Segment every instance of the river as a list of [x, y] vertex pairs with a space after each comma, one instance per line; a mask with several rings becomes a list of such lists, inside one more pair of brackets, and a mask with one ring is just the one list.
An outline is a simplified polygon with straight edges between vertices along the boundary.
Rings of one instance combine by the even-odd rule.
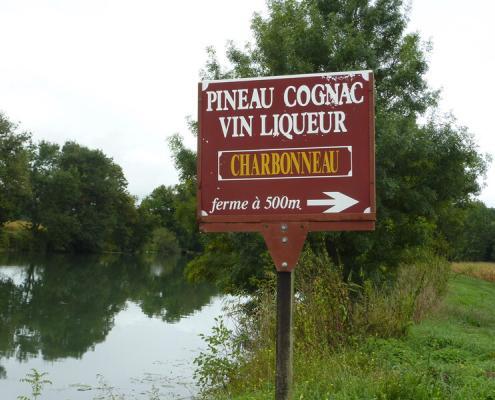
[[100, 257], [51, 255], [47, 256], [31, 256], [0, 253], [0, 399], [8, 400], [31, 395], [31, 385], [20, 380], [34, 369], [47, 374], [43, 378], [53, 382], [45, 386], [40, 400], [82, 400], [102, 398], [148, 399], [158, 397], [162, 399], [190, 399], [198, 392], [193, 379], [194, 366], [193, 360], [205, 346], [198, 334], [210, 332], [215, 317], [221, 314], [225, 298], [210, 285], [193, 285], [185, 281], [182, 273], [185, 261], [174, 257], [152, 258], [148, 259], [106, 255]]

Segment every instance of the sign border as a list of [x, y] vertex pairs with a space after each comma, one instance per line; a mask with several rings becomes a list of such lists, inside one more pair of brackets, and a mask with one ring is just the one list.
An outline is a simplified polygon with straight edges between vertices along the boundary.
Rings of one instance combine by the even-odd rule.
[[[373, 71], [369, 70], [361, 71], [349, 71], [325, 73], [288, 75], [216, 80], [205, 80], [198, 83], [198, 121], [197, 144], [197, 220], [202, 231], [207, 232], [240, 232], [253, 231], [260, 232], [263, 228], [263, 224], [281, 222], [308, 222], [308, 231], [365, 231], [374, 230], [376, 218], [375, 155], [375, 118], [374, 77]], [[370, 213], [322, 213], [306, 214], [238, 215], [202, 215], [201, 201], [202, 185], [202, 171], [201, 162], [202, 146], [201, 142], [202, 110], [202, 93], [211, 83], [285, 79], [311, 77], [347, 75], [367, 74], [369, 83], [369, 108], [368, 113], [370, 160], [369, 170], [370, 176]]]

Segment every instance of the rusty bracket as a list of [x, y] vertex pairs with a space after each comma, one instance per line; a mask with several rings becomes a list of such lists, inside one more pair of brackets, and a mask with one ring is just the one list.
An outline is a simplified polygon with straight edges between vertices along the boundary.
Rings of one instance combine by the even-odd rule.
[[261, 227], [261, 231], [278, 272], [290, 272], [295, 268], [308, 233], [309, 227], [308, 223], [304, 222], [281, 222], [277, 223], [263, 223]]

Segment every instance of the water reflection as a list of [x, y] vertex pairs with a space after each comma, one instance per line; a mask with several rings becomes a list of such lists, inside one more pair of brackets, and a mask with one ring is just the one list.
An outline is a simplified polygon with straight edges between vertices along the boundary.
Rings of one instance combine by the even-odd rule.
[[[125, 258], [113, 255], [101, 257], [71, 257], [56, 255], [36, 258], [10, 254], [0, 256], [0, 281], [0, 356], [24, 361], [40, 355], [47, 361], [70, 357], [80, 358], [97, 344], [104, 341], [114, 324], [114, 316], [124, 308], [129, 300], [135, 302], [148, 317], [157, 316], [169, 323], [178, 321], [182, 317], [190, 314], [207, 304], [212, 296], [216, 294], [215, 289], [206, 285], [192, 285], [185, 282], [182, 272], [185, 261], [171, 257], [166, 259]], [[0, 378], [5, 377], [5, 369], [0, 366]]]

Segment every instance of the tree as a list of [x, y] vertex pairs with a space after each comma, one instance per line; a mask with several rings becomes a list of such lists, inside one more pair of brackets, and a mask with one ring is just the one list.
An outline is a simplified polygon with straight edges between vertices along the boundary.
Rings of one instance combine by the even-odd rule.
[[[174, 134], [168, 140], [169, 146], [175, 166], [179, 173], [179, 184], [172, 186], [166, 186], [162, 185], [154, 189], [152, 193], [143, 199], [139, 207], [139, 212], [146, 227], [149, 248], [156, 248], [157, 237], [163, 239], [168, 236], [170, 240], [169, 244], [172, 248], [176, 238], [181, 250], [187, 252], [197, 252], [201, 250], [200, 237], [195, 215], [196, 205], [196, 153], [185, 146], [180, 135]], [[197, 136], [197, 125], [195, 121], [188, 120], [189, 128], [193, 134]], [[164, 234], [163, 228], [170, 232]], [[173, 233], [174, 239], [169, 233]]]
[[133, 250], [139, 246], [142, 233], [138, 234], [140, 222], [135, 205], [135, 199], [131, 197], [127, 191], [127, 184], [121, 168], [99, 150], [92, 150], [73, 142], [68, 142], [60, 149], [58, 145], [42, 142], [36, 148], [32, 167], [31, 178], [33, 185], [33, 195], [30, 210], [30, 216], [34, 231], [38, 235], [44, 235], [50, 249], [61, 251], [96, 252], [104, 250]]
[[[346, 232], [311, 235], [309, 241], [315, 249], [323, 245], [336, 263], [344, 265], [346, 273], [389, 269], [393, 270], [414, 249], [428, 249], [448, 255], [453, 253], [448, 241], [448, 232], [463, 221], [453, 218], [460, 209], [467, 206], [479, 189], [477, 178], [486, 171], [486, 158], [480, 154], [466, 129], [458, 127], [453, 119], [438, 118], [435, 114], [438, 93], [428, 88], [425, 77], [428, 66], [426, 59], [430, 44], [421, 42], [419, 33], [406, 33], [407, 17], [402, 0], [270, 0], [268, 4], [268, 13], [266, 17], [256, 14], [251, 22], [255, 43], [242, 50], [231, 44], [226, 52], [231, 65], [227, 71], [220, 66], [212, 49], [203, 76], [208, 79], [229, 78], [370, 69], [374, 71], [376, 87], [376, 159], [378, 224], [376, 231], [371, 233]], [[215, 259], [204, 255], [189, 266], [190, 275], [202, 275], [197, 271], [210, 271], [219, 281], [231, 276], [230, 284], [246, 288], [246, 272], [240, 276], [241, 280], [229, 274], [235, 266], [227, 265], [223, 269], [206, 263]], [[229, 249], [248, 248], [257, 255], [265, 252], [262, 242], [252, 236], [228, 234], [221, 239], [230, 241]], [[264, 258], [231, 257], [235, 264], [249, 269], [249, 277], [263, 278]], [[213, 253], [227, 245], [212, 238], [206, 248]], [[425, 124], [418, 123], [418, 117], [424, 117], [430, 114], [429, 122]]]
[[145, 215], [151, 225], [165, 227], [174, 231], [177, 229], [175, 218], [175, 212], [176, 194], [174, 188], [161, 185], [153, 190], [151, 194], [145, 197], [140, 204], [140, 209]]
[[31, 135], [26, 132], [19, 132], [17, 125], [9, 121], [4, 115], [0, 113], [0, 227], [5, 221], [16, 219], [21, 217], [23, 213], [23, 207], [29, 199], [31, 192], [29, 177], [29, 166]]
[[[185, 147], [179, 135], [173, 135], [169, 140], [169, 145], [172, 153], [176, 168], [178, 169], [180, 182], [175, 187], [176, 198], [175, 199], [175, 218], [178, 228], [176, 232], [179, 242], [182, 248], [190, 251], [199, 251], [201, 248], [197, 223], [196, 218], [196, 187], [197, 183], [196, 174], [196, 156], [193, 151]], [[190, 123], [190, 128], [194, 134], [197, 134], [197, 128], [194, 123]]]
[[456, 243], [456, 249], [455, 258], [464, 261], [495, 261], [495, 209], [486, 207], [482, 202], [475, 202], [467, 208], [463, 214], [464, 223], [462, 228], [452, 240]]

